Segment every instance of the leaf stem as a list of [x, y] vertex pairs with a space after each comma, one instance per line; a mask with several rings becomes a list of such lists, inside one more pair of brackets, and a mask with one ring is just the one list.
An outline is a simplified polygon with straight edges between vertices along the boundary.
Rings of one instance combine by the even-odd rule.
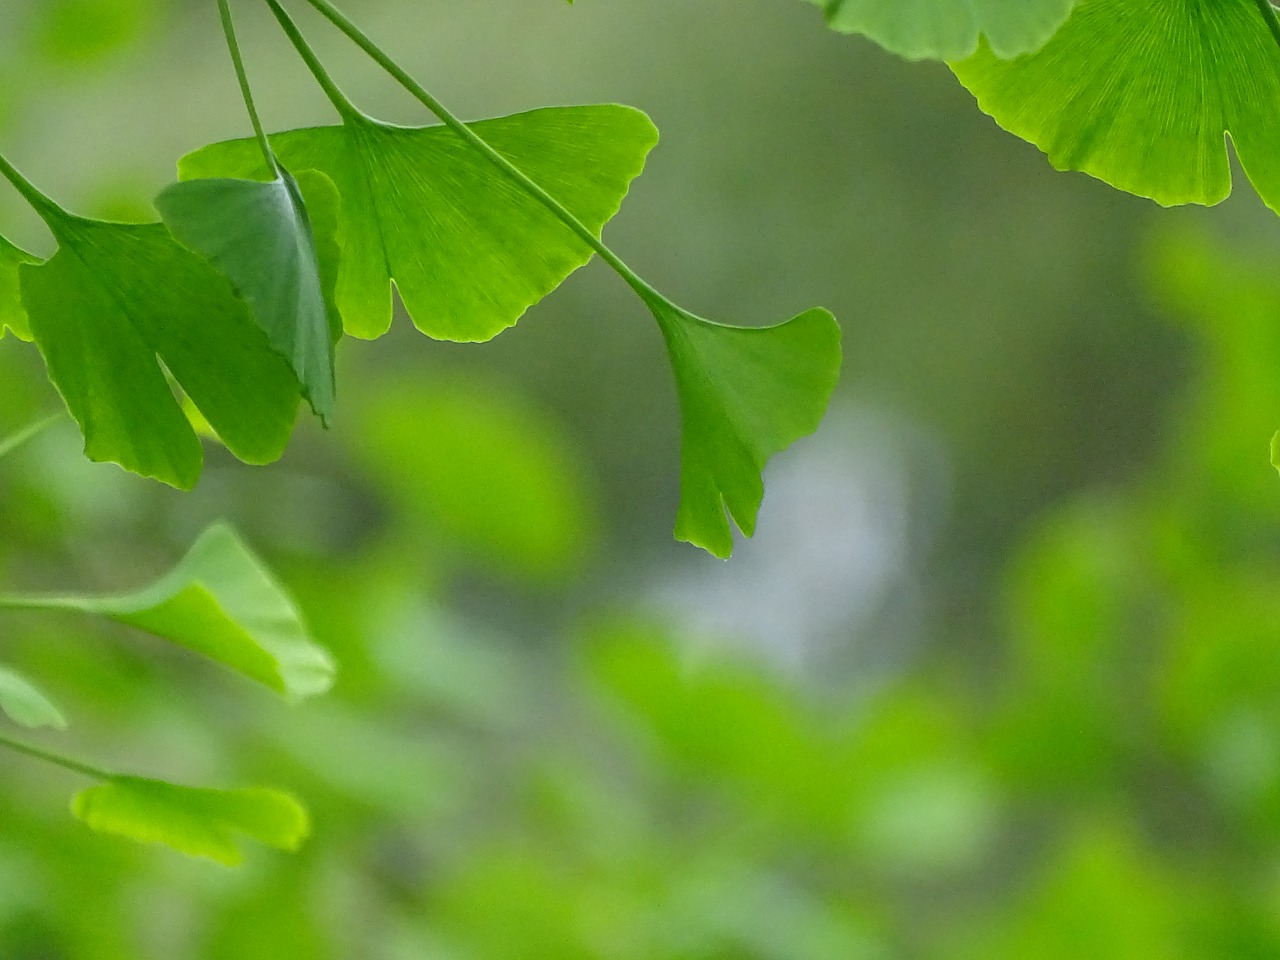
[[1280, 46], [1280, 18], [1270, 0], [1255, 0], [1257, 6], [1270, 31], [1278, 46]]
[[64, 223], [72, 218], [68, 212], [39, 190], [14, 167], [4, 156], [0, 154], [0, 173], [22, 196], [51, 228], [57, 223]]
[[224, 34], [240, 88], [243, 101], [247, 111], [260, 148], [271, 172], [278, 178], [280, 173], [279, 164], [271, 147], [257, 111], [235, 30], [233, 19], [228, 0], [217, 0]]
[[31, 424], [10, 437], [0, 441], [0, 460], [15, 451], [24, 444], [64, 418], [65, 413], [59, 412], [42, 419]]
[[74, 759], [0, 734], [0, 746], [10, 750], [57, 766], [92, 779], [103, 781], [112, 779], [115, 775], [108, 771]]
[[[328, 0], [305, 0], [425, 106], [446, 126], [477, 151], [528, 194], [537, 200], [592, 249], [652, 308], [655, 303], [671, 305], [669, 301], [639, 276], [594, 233], [548, 192], [505, 157], [435, 98], [356, 25]], [[267, 0], [279, 18], [288, 16], [279, 7], [278, 0]]]
[[325, 68], [292, 19], [277, 0], [265, 0], [288, 38], [332, 104], [344, 120], [363, 117], [362, 113], [343, 92]]

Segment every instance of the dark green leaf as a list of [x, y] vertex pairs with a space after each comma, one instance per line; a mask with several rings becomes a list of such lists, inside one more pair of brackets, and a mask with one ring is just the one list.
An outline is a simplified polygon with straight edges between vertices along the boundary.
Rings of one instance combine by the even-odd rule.
[[[456, 134], [444, 127], [407, 128], [352, 114], [342, 125], [291, 131], [270, 138], [283, 164], [294, 170], [316, 169], [332, 179], [343, 199], [340, 215], [344, 252], [336, 299], [347, 333], [374, 339], [390, 328], [392, 279], [416, 327], [434, 338], [458, 341], [484, 341], [500, 333], [592, 256], [589, 247]], [[473, 129], [597, 233], [616, 212], [657, 135], [646, 115], [619, 105], [544, 109], [472, 124]], [[181, 178], [264, 176], [264, 161], [255, 140], [243, 140], [211, 145], [180, 161]]]

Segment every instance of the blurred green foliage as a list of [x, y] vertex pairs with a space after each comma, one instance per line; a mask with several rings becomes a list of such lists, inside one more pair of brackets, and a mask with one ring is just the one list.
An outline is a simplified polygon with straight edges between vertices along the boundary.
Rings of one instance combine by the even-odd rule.
[[[610, 507], [640, 487], [636, 474], [601, 476], [600, 464], [640, 462], [666, 441], [619, 429], [611, 395], [580, 386], [581, 374], [549, 366], [550, 389], [525, 367], [477, 370], [449, 351], [348, 359], [351, 414], [327, 434], [305, 433], [280, 467], [253, 472], [210, 448], [206, 480], [187, 498], [82, 459], [73, 429], [56, 429], [0, 463], [0, 581], [15, 588], [131, 587], [170, 568], [210, 516], [230, 516], [270, 558], [341, 667], [333, 695], [294, 709], [174, 648], [68, 619], [5, 617], [0, 652], [64, 708], [71, 729], [45, 738], [139, 771], [201, 782], [281, 784], [309, 802], [315, 835], [296, 856], [254, 848], [238, 872], [78, 829], [66, 808], [74, 777], [6, 755], [0, 790], [0, 953], [5, 960], [254, 960], [278, 957], [461, 960], [851, 960], [904, 957], [968, 960], [1267, 958], [1280, 954], [1280, 484], [1265, 455], [1280, 405], [1280, 284], [1269, 261], [1174, 222], [1124, 263], [1143, 260], [1153, 308], [1178, 324], [1194, 364], [1152, 349], [1167, 404], [1150, 404], [1139, 371], [1118, 393], [1130, 406], [1087, 435], [1092, 395], [1068, 410], [1056, 401], [1073, 382], [1069, 349], [1014, 381], [1015, 395], [1038, 398], [1008, 420], [969, 425], [928, 399], [937, 384], [920, 385], [909, 406], [944, 434], [959, 477], [948, 531], [934, 560], [932, 644], [872, 686], [836, 672], [818, 690], [743, 654], [716, 652], [647, 602], [652, 556], [608, 567]], [[54, 401], [29, 348], [0, 343], [0, 435], [40, 416]], [[1046, 308], [1033, 316], [1069, 346], [1113, 344], [1101, 367], [1122, 372], [1144, 332], [1081, 333], [1084, 322]], [[1087, 223], [1103, 246], [1134, 242], [1120, 214]], [[996, 378], [978, 412], [1011, 406], [1007, 380]], [[1123, 439], [1142, 432], [1160, 453], [1147, 462]], [[1034, 409], [1044, 436], [1004, 429]], [[1122, 323], [1116, 300], [1092, 324]], [[867, 175], [906, 176], [887, 163]], [[1110, 263], [1089, 281], [1115, 281]]]

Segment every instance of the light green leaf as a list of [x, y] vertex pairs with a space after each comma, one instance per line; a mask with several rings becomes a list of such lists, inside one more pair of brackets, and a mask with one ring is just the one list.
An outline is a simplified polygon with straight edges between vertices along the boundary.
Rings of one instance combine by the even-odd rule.
[[840, 329], [831, 313], [815, 307], [780, 325], [763, 328], [739, 328], [712, 323], [660, 300], [650, 304], [666, 338], [679, 392], [683, 437], [680, 505], [675, 530], [676, 538], [702, 547], [717, 557], [727, 558], [732, 552], [732, 536], [725, 509], [745, 535], [752, 536], [764, 489], [761, 473], [769, 457], [816, 429], [838, 380], [841, 362]]
[[1032, 55], [1006, 63], [985, 48], [952, 69], [1000, 126], [1040, 147], [1058, 169], [1083, 171], [1118, 188], [1169, 205], [1189, 203], [1214, 204], [1228, 196], [1232, 183], [1224, 133], [1229, 134], [1242, 166], [1267, 205], [1280, 212], [1280, 50], [1254, 0], [1082, 0], [1068, 21], [1044, 48]]
[[807, 0], [824, 8], [828, 24], [837, 31], [865, 35], [887, 49], [909, 59], [956, 60], [973, 54], [982, 36], [998, 57], [1010, 58], [1040, 49], [1066, 20], [1076, 0]]
[[163, 844], [190, 856], [207, 858], [228, 866], [238, 866], [244, 858], [237, 839], [243, 836], [281, 850], [296, 851], [311, 832], [308, 813], [294, 797], [275, 789], [253, 788], [226, 790], [186, 787], [149, 779], [119, 776], [84, 791], [73, 800], [73, 814], [94, 830], [142, 842]]
[[66, 728], [67, 722], [55, 705], [40, 691], [24, 678], [13, 671], [0, 666], [0, 709], [14, 722], [27, 728], [50, 727], [61, 730]]
[[296, 413], [299, 386], [289, 366], [273, 350], [228, 281], [206, 261], [177, 244], [161, 224], [115, 224], [67, 216], [50, 223], [61, 246], [48, 263], [20, 267], [22, 297], [28, 311], [31, 330], [45, 358], [50, 375], [86, 438], [85, 454], [95, 461], [113, 461], [136, 473], [188, 490], [197, 482], [203, 457], [200, 443], [176, 399], [165, 370], [172, 375], [233, 453], [250, 464], [277, 460], [288, 440]]
[[19, 288], [19, 266], [24, 263], [33, 264], [39, 261], [0, 235], [0, 337], [4, 336], [7, 330], [11, 330], [18, 338], [30, 342], [31, 336], [25, 309], [22, 304]]
[[[326, 423], [332, 415], [335, 399], [334, 344], [341, 331], [340, 320], [331, 304], [338, 261], [336, 250], [338, 195], [332, 183], [320, 173], [305, 172], [306, 201], [298, 180], [283, 169], [275, 180], [267, 182], [224, 178], [195, 180], [171, 185], [156, 198], [156, 206], [171, 232], [184, 246], [205, 257], [229, 279], [267, 335], [272, 347], [290, 363], [314, 412]], [[327, 275], [322, 275], [322, 259], [328, 261]], [[320, 250], [333, 251], [323, 259]]]
[[173, 571], [152, 585], [137, 592], [105, 597], [16, 598], [3, 601], [4, 605], [36, 609], [68, 609], [105, 617], [178, 643], [266, 685], [292, 701], [325, 692], [331, 686], [335, 667], [329, 654], [312, 640], [293, 602], [256, 557], [228, 526], [216, 525], [207, 530]]
[[[283, 163], [292, 170], [316, 169], [332, 179], [343, 199], [340, 216], [345, 252], [337, 286], [337, 303], [347, 333], [373, 339], [386, 332], [392, 320], [392, 280], [416, 326], [432, 338], [457, 341], [484, 341], [515, 323], [524, 312], [590, 259], [591, 250], [538, 202], [505, 177], [470, 145], [444, 126], [416, 128], [388, 125], [351, 111], [340, 126], [296, 130], [272, 136], [271, 143]], [[474, 123], [472, 128], [597, 233], [616, 212], [657, 137], [646, 115], [628, 107], [608, 105], [545, 109]], [[211, 145], [179, 161], [180, 177], [261, 177], [265, 172], [261, 151], [252, 139]]]

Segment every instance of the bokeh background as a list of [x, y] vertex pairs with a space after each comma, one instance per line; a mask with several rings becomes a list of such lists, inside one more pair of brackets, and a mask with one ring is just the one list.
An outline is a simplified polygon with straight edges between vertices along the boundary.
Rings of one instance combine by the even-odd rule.
[[[41, 741], [115, 768], [192, 783], [286, 786], [312, 807], [316, 834], [296, 857], [257, 849], [237, 872], [89, 833], [67, 813], [76, 778], [13, 755], [0, 761], [0, 956], [6, 960], [337, 960], [1050, 960], [1280, 956], [1280, 484], [1266, 451], [1280, 418], [1280, 230], [1246, 188], [1216, 211], [1165, 211], [1049, 165], [980, 114], [944, 66], [902, 63], [861, 40], [828, 34], [812, 6], [791, 1], [349, 0], [349, 10], [444, 101], [474, 119], [555, 103], [626, 102], [649, 111], [664, 138], [606, 238], [645, 275], [691, 310], [743, 324], [775, 322], [816, 303], [834, 310], [845, 326], [846, 375], [824, 428], [773, 462], [758, 536], [723, 564], [673, 541], [679, 439], [673, 387], [658, 331], [621, 283], [593, 263], [491, 345], [432, 344], [401, 322], [384, 341], [341, 345], [341, 412], [331, 432], [305, 423], [282, 464], [248, 469], [211, 446], [201, 487], [185, 496], [84, 459], [68, 424], [0, 462], [0, 584], [11, 590], [131, 588], [166, 570], [212, 519], [228, 518], [274, 566], [342, 666], [334, 694], [296, 708], [151, 639], [66, 618], [5, 616], [0, 656], [40, 682], [72, 719], [70, 731]], [[88, 213], [143, 220], [182, 152], [247, 131], [211, 0], [0, 0], [0, 149], [51, 194]], [[266, 120], [275, 129], [333, 119], [258, 4], [240, 2], [241, 31]], [[301, 8], [296, 12], [354, 98], [380, 117], [413, 124], [429, 118]], [[58, 407], [33, 348], [0, 341], [0, 436]], [[0, 191], [0, 231], [41, 253], [50, 243], [16, 199]]]

